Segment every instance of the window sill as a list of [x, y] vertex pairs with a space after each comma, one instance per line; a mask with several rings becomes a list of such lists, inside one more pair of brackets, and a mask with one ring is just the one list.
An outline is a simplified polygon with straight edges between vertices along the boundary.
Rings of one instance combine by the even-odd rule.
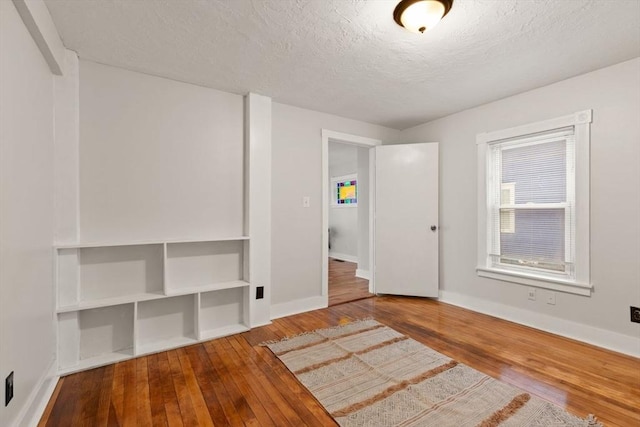
[[587, 296], [591, 296], [592, 289], [592, 285], [583, 284], [560, 279], [548, 278], [531, 275], [504, 270], [481, 267], [476, 268], [478, 276], [504, 281], [553, 290], [579, 295]]

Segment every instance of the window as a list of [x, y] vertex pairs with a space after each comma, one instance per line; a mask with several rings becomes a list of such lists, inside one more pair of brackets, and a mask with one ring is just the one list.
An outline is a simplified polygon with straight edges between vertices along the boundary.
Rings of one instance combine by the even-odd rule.
[[479, 176], [478, 236], [478, 275], [519, 283], [586, 295], [590, 295], [588, 233], [589, 209], [588, 169], [589, 165], [589, 124], [591, 120], [591, 110], [552, 120], [485, 134], [478, 135]]
[[332, 198], [332, 207], [357, 207], [357, 175], [355, 174], [348, 175], [331, 178]]

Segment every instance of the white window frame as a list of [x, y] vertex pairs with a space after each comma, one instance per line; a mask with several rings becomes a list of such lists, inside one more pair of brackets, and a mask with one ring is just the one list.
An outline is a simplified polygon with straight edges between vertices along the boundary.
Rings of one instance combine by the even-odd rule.
[[[477, 160], [478, 176], [477, 200], [478, 210], [477, 265], [476, 271], [479, 276], [514, 283], [582, 295], [590, 296], [593, 288], [590, 281], [590, 203], [589, 199], [590, 149], [590, 125], [592, 121], [592, 110], [585, 110], [566, 116], [502, 130], [478, 134], [476, 138], [478, 156]], [[573, 126], [575, 142], [575, 175], [568, 173], [567, 179], [575, 178], [575, 274], [573, 279], [541, 274], [534, 269], [518, 271], [511, 269], [502, 269], [492, 265], [490, 258], [491, 232], [488, 226], [489, 216], [487, 193], [487, 165], [488, 145], [493, 142], [562, 129]]]

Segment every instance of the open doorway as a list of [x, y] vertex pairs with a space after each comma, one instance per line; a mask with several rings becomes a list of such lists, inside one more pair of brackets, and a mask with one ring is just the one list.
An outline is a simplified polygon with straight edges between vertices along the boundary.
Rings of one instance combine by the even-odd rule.
[[373, 284], [371, 268], [373, 232], [372, 226], [373, 162], [371, 148], [380, 145], [380, 141], [332, 132], [323, 130], [323, 170], [324, 182], [323, 225], [325, 232], [323, 255], [323, 295], [327, 295], [327, 301], [329, 306], [373, 296]]
[[329, 306], [373, 296], [369, 291], [368, 247], [369, 177], [369, 148], [329, 140], [329, 225], [328, 229], [329, 267], [328, 287], [329, 297]]

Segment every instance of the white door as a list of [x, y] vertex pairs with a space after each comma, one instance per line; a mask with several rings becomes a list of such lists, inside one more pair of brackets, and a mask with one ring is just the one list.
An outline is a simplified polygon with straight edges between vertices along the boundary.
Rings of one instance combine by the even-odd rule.
[[431, 297], [438, 297], [438, 143], [421, 143], [417, 144], [389, 145], [375, 147], [375, 217], [374, 280], [376, 293]]

